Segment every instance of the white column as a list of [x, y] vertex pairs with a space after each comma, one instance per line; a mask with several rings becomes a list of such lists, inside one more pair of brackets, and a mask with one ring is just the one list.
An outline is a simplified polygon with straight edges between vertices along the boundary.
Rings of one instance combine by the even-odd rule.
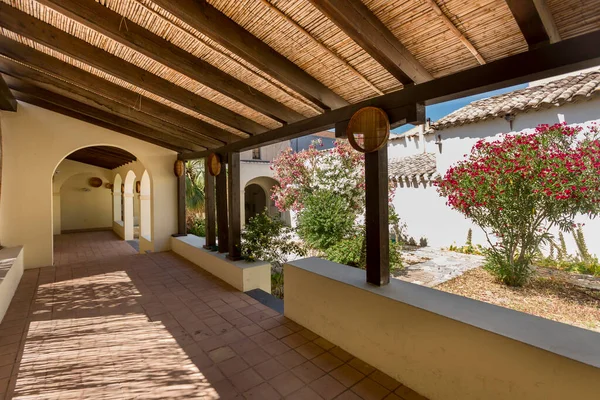
[[134, 213], [133, 206], [134, 194], [130, 193], [123, 194], [124, 200], [124, 240], [134, 240]]

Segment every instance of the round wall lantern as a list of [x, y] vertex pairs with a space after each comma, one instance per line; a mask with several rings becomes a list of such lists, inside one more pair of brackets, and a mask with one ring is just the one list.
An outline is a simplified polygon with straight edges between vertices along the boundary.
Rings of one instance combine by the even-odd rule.
[[356, 150], [363, 153], [375, 152], [385, 146], [389, 137], [390, 129], [390, 124], [387, 114], [382, 109], [375, 107], [366, 107], [357, 111], [350, 119], [346, 132], [350, 145]]
[[113, 190], [114, 186], [114, 185], [110, 183], [106, 183], [105, 186], [105, 188], [112, 190]]
[[181, 160], [177, 160], [174, 165], [174, 174], [178, 177], [179, 177], [183, 176], [185, 168], [185, 165], [183, 161]]
[[97, 177], [91, 177], [88, 182], [91, 187], [96, 188], [97, 188], [101, 187], [103, 182], [102, 179], [101, 179]]
[[221, 157], [216, 153], [211, 153], [208, 157], [208, 171], [212, 176], [216, 176], [220, 174], [222, 166]]

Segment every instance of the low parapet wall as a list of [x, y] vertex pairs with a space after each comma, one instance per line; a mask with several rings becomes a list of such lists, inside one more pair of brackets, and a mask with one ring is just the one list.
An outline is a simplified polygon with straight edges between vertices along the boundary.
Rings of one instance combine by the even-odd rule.
[[172, 251], [182, 256], [213, 275], [228, 283], [240, 291], [245, 292], [254, 289], [261, 289], [268, 293], [271, 293], [271, 263], [263, 262], [232, 261], [227, 259], [225, 254], [210, 251], [203, 248], [205, 242], [203, 238], [192, 235], [179, 237], [172, 237]]
[[284, 268], [285, 316], [302, 325], [432, 400], [461, 399], [509, 400], [597, 399], [600, 392], [600, 334], [587, 330], [394, 279], [385, 288], [366, 284], [365, 271], [316, 258], [310, 258], [286, 264]]
[[4, 317], [21, 279], [23, 272], [23, 246], [18, 246], [16, 247], [4, 248], [0, 249], [0, 323]]

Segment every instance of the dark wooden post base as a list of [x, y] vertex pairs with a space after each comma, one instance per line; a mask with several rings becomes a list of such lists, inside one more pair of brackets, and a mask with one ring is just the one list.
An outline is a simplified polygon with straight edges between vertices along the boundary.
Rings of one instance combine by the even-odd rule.
[[223, 164], [220, 174], [216, 176], [216, 200], [217, 222], [218, 246], [218, 253], [226, 253], [228, 250], [228, 244], [229, 240], [228, 235], [229, 231], [228, 224], [227, 199], [227, 175]]
[[205, 158], [204, 178], [205, 178], [205, 230], [206, 232], [204, 249], [216, 250], [216, 232], [215, 199], [215, 178], [209, 173], [208, 158]]
[[241, 194], [243, 189], [240, 186], [240, 156], [239, 152], [232, 152], [228, 154], [228, 167], [229, 221], [229, 228], [228, 259], [235, 261], [242, 259], [241, 254]]
[[378, 151], [365, 154], [366, 207], [366, 268], [367, 282], [379, 286], [389, 284], [389, 247], [388, 172], [387, 145]]

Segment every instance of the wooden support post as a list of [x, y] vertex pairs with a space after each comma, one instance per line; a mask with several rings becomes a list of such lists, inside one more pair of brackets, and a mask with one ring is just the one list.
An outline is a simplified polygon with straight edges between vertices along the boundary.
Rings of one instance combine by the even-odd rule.
[[235, 261], [241, 259], [241, 212], [240, 205], [241, 199], [240, 176], [240, 156], [239, 152], [230, 152], [228, 155], [228, 179], [229, 209], [229, 251], [228, 258]]
[[229, 243], [228, 235], [229, 231], [228, 226], [227, 193], [227, 175], [225, 169], [225, 163], [223, 162], [220, 174], [216, 176], [216, 202], [217, 222], [218, 244], [218, 253], [226, 253], [228, 249], [228, 241]]
[[205, 177], [205, 227], [206, 235], [204, 248], [212, 250], [216, 245], [216, 230], [215, 207], [215, 179], [209, 172], [208, 158], [205, 158], [205, 167], [204, 171]]
[[367, 282], [379, 286], [389, 284], [389, 259], [388, 184], [388, 168], [387, 145], [378, 151], [365, 154], [366, 211], [366, 266]]
[[186, 236], [187, 232], [186, 221], [186, 195], [185, 172], [179, 177], [177, 177], [177, 197], [178, 219], [178, 231], [176, 236]]

